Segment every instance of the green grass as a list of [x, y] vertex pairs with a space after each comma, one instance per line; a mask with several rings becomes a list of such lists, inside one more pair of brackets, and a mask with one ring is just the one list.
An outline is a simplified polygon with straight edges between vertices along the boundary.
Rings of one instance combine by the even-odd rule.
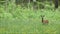
[[[9, 7], [9, 12], [4, 11], [4, 7], [1, 7], [0, 10], [0, 34], [60, 34], [60, 15], [59, 17], [60, 14], [59, 7], [58, 10], [55, 11], [50, 9], [51, 8], [47, 8], [43, 10], [45, 12], [42, 13], [40, 9], [35, 11], [35, 10], [25, 8], [25, 9], [20, 8], [22, 7], [17, 7], [13, 12], [11, 8], [10, 10], [11, 7]], [[48, 19], [49, 21], [48, 25], [43, 25], [41, 21], [41, 14], [45, 15], [45, 19]]]

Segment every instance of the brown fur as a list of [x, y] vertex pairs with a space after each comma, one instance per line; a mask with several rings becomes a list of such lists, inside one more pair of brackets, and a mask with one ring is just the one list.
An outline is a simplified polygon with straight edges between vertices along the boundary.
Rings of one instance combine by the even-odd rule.
[[47, 20], [43, 20], [42, 24], [43, 23], [44, 24], [48, 24], [50, 22]]

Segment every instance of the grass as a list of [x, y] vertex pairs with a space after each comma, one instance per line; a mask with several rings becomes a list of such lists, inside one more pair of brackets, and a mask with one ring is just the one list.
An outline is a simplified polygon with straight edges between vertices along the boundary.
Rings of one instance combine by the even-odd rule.
[[[43, 10], [45, 12], [42, 13], [40, 9], [36, 11], [31, 9], [27, 9], [27, 8], [24, 9], [20, 7], [17, 7], [14, 11], [11, 9], [10, 8], [12, 7], [9, 7], [9, 12], [6, 12], [4, 9], [4, 7], [0, 7], [0, 34], [60, 34], [60, 15], [59, 17], [60, 12], [59, 11], [59, 7], [56, 11], [49, 9], [51, 8], [47, 8]], [[47, 25], [43, 25], [41, 21], [41, 14], [45, 15], [45, 19], [48, 19], [49, 20], [49, 24]]]

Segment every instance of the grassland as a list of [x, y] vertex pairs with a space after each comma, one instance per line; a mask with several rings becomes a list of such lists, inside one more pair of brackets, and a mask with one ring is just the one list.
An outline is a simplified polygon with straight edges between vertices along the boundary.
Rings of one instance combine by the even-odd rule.
[[[0, 8], [0, 34], [60, 34], [60, 15], [59, 17], [60, 13], [60, 8], [58, 8], [58, 9], [54, 11], [53, 8], [49, 7], [45, 8], [43, 11], [43, 14], [41, 11], [43, 10], [38, 9], [39, 10], [34, 10], [26, 8], [24, 9], [20, 7], [16, 7], [13, 11], [12, 9], [9, 5], [9, 11], [7, 12], [4, 8], [4, 6], [3, 6], [1, 7]], [[41, 16], [42, 14], [45, 15], [45, 18], [43, 18], [49, 20], [49, 23], [47, 25], [43, 25], [41, 21]]]

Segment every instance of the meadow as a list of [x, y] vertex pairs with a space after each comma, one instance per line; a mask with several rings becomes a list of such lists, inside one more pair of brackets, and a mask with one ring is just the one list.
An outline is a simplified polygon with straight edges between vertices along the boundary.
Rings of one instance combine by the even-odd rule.
[[[16, 8], [12, 9], [13, 6], [9, 5], [7, 11], [8, 9], [8, 12], [6, 11], [4, 6], [0, 6], [0, 34], [60, 34], [60, 8], [59, 8], [56, 10], [55, 11], [53, 5], [52, 7], [48, 5], [47, 6], [45, 9], [41, 10], [42, 9], [34, 10], [31, 8], [32, 9], [28, 8], [22, 8], [21, 6], [15, 7]], [[43, 23], [42, 25], [41, 19], [41, 15], [45, 15], [44, 19], [48, 19], [49, 21], [49, 23], [44, 25]], [[42, 11], [43, 11], [43, 12], [42, 13]]]

